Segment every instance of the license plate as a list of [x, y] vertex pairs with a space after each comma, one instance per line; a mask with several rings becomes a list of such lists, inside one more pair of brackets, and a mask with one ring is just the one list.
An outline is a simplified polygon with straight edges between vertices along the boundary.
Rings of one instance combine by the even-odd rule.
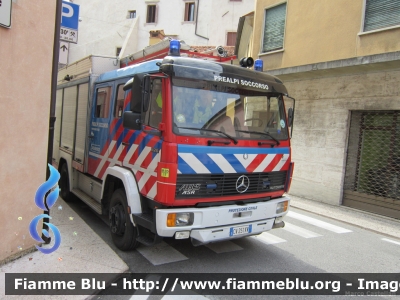
[[252, 232], [252, 225], [247, 225], [245, 226], [231, 227], [230, 230], [230, 236], [234, 236], [238, 235], [247, 234]]

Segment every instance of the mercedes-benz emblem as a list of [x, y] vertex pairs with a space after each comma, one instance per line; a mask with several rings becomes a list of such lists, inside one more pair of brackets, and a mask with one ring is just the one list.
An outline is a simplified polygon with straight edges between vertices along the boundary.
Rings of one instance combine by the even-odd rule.
[[239, 193], [243, 193], [246, 192], [249, 187], [250, 183], [250, 181], [248, 177], [244, 175], [243, 175], [239, 177], [236, 182], [236, 189]]

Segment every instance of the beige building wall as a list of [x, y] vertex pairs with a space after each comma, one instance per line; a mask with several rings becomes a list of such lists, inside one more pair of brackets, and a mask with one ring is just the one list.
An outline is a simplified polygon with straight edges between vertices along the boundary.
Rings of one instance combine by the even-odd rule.
[[19, 0], [12, 3], [12, 13], [11, 28], [0, 27], [0, 130], [1, 134], [0, 143], [0, 181], [1, 185], [0, 194], [1, 203], [0, 216], [0, 226], [2, 239], [0, 245], [0, 263], [15, 256], [31, 249], [36, 243], [29, 234], [28, 226], [32, 219], [43, 212], [34, 204], [34, 197], [37, 189], [46, 179], [47, 152], [51, 87], [51, 78], [55, 21], [56, 1], [40, 0]]
[[[283, 80], [289, 92], [296, 100], [296, 106], [292, 144], [292, 151], [295, 168], [290, 193], [298, 196], [338, 205], [342, 203], [350, 120], [351, 112], [357, 110], [369, 111], [374, 110], [400, 110], [400, 26], [367, 32], [363, 32], [363, 22], [365, 7], [365, 0], [257, 0], [255, 6], [251, 56], [264, 60], [264, 71], [278, 77]], [[282, 3], [287, 3], [285, 31], [283, 49], [268, 53], [262, 53], [265, 10]]]
[[[329, 61], [396, 51], [400, 51], [400, 28], [379, 30], [366, 33], [362, 33], [362, 22], [364, 14], [364, 0], [289, 0], [285, 1], [279, 0], [257, 0], [256, 5], [254, 23], [254, 42], [252, 52], [253, 57], [258, 57], [264, 60], [264, 71]], [[265, 13], [265, 9], [287, 2], [285, 34], [283, 50], [279, 50], [271, 53], [262, 53], [262, 45]]]

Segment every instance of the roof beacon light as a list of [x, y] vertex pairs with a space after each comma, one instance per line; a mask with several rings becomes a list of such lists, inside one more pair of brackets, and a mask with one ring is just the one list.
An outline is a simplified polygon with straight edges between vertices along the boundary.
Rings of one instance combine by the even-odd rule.
[[263, 69], [263, 60], [259, 59], [255, 60], [254, 66], [254, 70], [259, 71], [261, 71], [262, 73]]
[[178, 40], [171, 40], [170, 42], [169, 55], [174, 56], [180, 56], [180, 41]]

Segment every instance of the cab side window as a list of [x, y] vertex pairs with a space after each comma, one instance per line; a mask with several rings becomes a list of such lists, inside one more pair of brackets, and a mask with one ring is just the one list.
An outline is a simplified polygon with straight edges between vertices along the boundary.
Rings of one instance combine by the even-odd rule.
[[160, 121], [161, 123], [162, 117], [162, 102], [161, 83], [161, 79], [154, 79], [151, 84], [150, 99], [150, 103], [148, 111], [146, 115], [146, 119], [145, 120], [148, 125], [155, 128], [158, 128]]
[[120, 84], [117, 88], [115, 103], [114, 112], [114, 117], [117, 118], [121, 118], [124, 108], [124, 95], [125, 93], [123, 89], [124, 84]]
[[111, 95], [111, 87], [104, 87], [102, 88], [98, 88], [97, 91], [96, 103], [95, 116], [97, 118], [108, 118], [109, 116], [110, 105]]

